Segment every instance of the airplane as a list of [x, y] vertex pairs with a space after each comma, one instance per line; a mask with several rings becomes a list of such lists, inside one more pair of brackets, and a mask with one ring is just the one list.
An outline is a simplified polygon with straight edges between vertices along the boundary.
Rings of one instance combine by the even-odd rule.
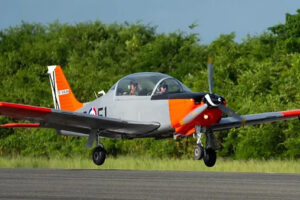
[[[88, 137], [86, 148], [91, 148], [96, 140], [96, 145], [92, 152], [93, 162], [97, 165], [102, 165], [106, 158], [107, 153], [101, 142], [101, 138], [129, 139], [140, 138], [154, 138], [158, 139], [187, 137], [194, 135], [197, 139], [193, 157], [197, 160], [203, 159], [206, 166], [211, 167], [215, 165], [217, 157], [216, 153], [217, 147], [214, 132], [217, 131], [283, 120], [295, 119], [300, 117], [300, 109], [294, 110], [246, 115], [240, 115], [225, 105], [227, 100], [213, 92], [213, 61], [209, 58], [208, 65], [208, 78], [209, 92], [193, 92], [177, 79], [165, 74], [154, 72], [146, 72], [130, 74], [116, 82], [107, 93], [90, 102], [84, 103], [78, 101], [75, 96], [62, 70], [59, 65], [47, 66], [55, 109], [4, 102], [0, 102], [0, 114], [19, 120], [27, 120], [29, 123], [11, 123], [0, 125], [4, 128], [48, 128], [55, 129], [59, 135], [71, 136]], [[202, 143], [204, 135], [206, 140]]]

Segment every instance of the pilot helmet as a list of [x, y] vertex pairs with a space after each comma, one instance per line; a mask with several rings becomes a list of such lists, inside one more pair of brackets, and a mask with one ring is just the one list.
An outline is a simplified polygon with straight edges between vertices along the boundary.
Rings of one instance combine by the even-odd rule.
[[164, 82], [166, 81], [163, 81], [160, 86], [160, 88], [164, 88], [168, 89], [168, 87], [166, 83]]
[[138, 84], [136, 80], [131, 80], [129, 86], [128, 84], [128, 88], [129, 90], [131, 85], [132, 85], [136, 87], [138, 86]]
[[136, 80], [131, 80], [130, 82], [130, 86], [131, 85], [137, 86], [138, 84]]

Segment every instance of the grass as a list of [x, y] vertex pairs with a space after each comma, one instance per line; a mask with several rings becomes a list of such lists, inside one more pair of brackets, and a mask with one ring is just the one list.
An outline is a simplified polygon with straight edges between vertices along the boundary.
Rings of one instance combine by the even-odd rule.
[[241, 161], [219, 158], [215, 166], [211, 168], [206, 167], [202, 161], [198, 161], [185, 159], [159, 159], [135, 157], [124, 157], [112, 158], [108, 157], [103, 166], [96, 166], [90, 159], [72, 158], [53, 158], [49, 159], [45, 158], [17, 157], [12, 158], [4, 157], [0, 157], [0, 168], [45, 168], [68, 169], [110, 169], [133, 170], [169, 170], [192, 171], [207, 171], [230, 172], [253, 172], [276, 173], [300, 173], [300, 160], [269, 160], [265, 161], [261, 160], [255, 160]]

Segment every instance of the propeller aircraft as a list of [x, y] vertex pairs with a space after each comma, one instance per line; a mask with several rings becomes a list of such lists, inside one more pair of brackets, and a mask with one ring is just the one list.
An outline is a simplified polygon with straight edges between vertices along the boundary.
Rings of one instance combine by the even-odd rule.
[[[174, 137], [174, 139], [194, 135], [197, 139], [196, 145], [194, 149], [194, 158], [198, 160], [203, 159], [206, 166], [211, 167], [215, 165], [217, 147], [214, 132], [222, 130], [283, 120], [299, 118], [300, 110], [294, 110], [246, 115], [240, 115], [226, 106], [226, 100], [213, 92], [213, 63], [209, 58], [208, 67], [209, 92], [193, 92], [178, 80], [166, 74], [151, 72], [136, 73], [126, 76], [113, 85], [106, 94], [90, 102], [82, 103], [77, 100], [60, 66], [56, 65], [48, 67], [48, 71], [55, 109], [4, 102], [0, 102], [0, 114], [20, 120], [27, 120], [29, 123], [11, 123], [0, 125], [5, 128], [51, 128], [56, 130], [58, 134], [69, 136], [89, 137], [85, 148], [91, 148], [96, 140], [97, 144], [92, 153], [92, 159], [96, 165], [102, 165], [106, 158], [107, 153], [101, 142], [101, 138], [131, 139], [136, 138], [155, 138], [160, 139]], [[205, 144], [202, 143], [202, 136], [206, 137]], [[228, 117], [223, 117], [225, 113]]]

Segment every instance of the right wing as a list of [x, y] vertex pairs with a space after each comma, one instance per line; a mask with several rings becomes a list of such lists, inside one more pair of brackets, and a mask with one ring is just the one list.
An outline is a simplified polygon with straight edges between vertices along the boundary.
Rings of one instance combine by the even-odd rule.
[[31, 122], [36, 122], [39, 124], [17, 124], [15, 123], [2, 125], [2, 127], [31, 127], [52, 128], [60, 130], [79, 133], [84, 134], [90, 134], [92, 130], [102, 130], [110, 134], [104, 135], [107, 137], [113, 137], [124, 134], [127, 135], [137, 135], [146, 134], [159, 128], [160, 124], [156, 122], [145, 122], [127, 121], [119, 119], [97, 116], [81, 113], [76, 112], [59, 110], [41, 107], [26, 105], [2, 102], [0, 102], [0, 115], [4, 115], [16, 119], [23, 120], [27, 120]]
[[237, 118], [232, 117], [222, 118], [220, 122], [219, 123], [212, 126], [211, 127], [212, 130], [224, 130], [233, 128], [237, 128], [245, 126], [256, 125], [265, 123], [278, 121], [287, 120], [298, 118], [300, 117], [300, 110], [289, 110], [291, 111], [271, 112], [263, 113], [247, 115], [243, 115], [240, 117], [244, 120], [241, 120]]

